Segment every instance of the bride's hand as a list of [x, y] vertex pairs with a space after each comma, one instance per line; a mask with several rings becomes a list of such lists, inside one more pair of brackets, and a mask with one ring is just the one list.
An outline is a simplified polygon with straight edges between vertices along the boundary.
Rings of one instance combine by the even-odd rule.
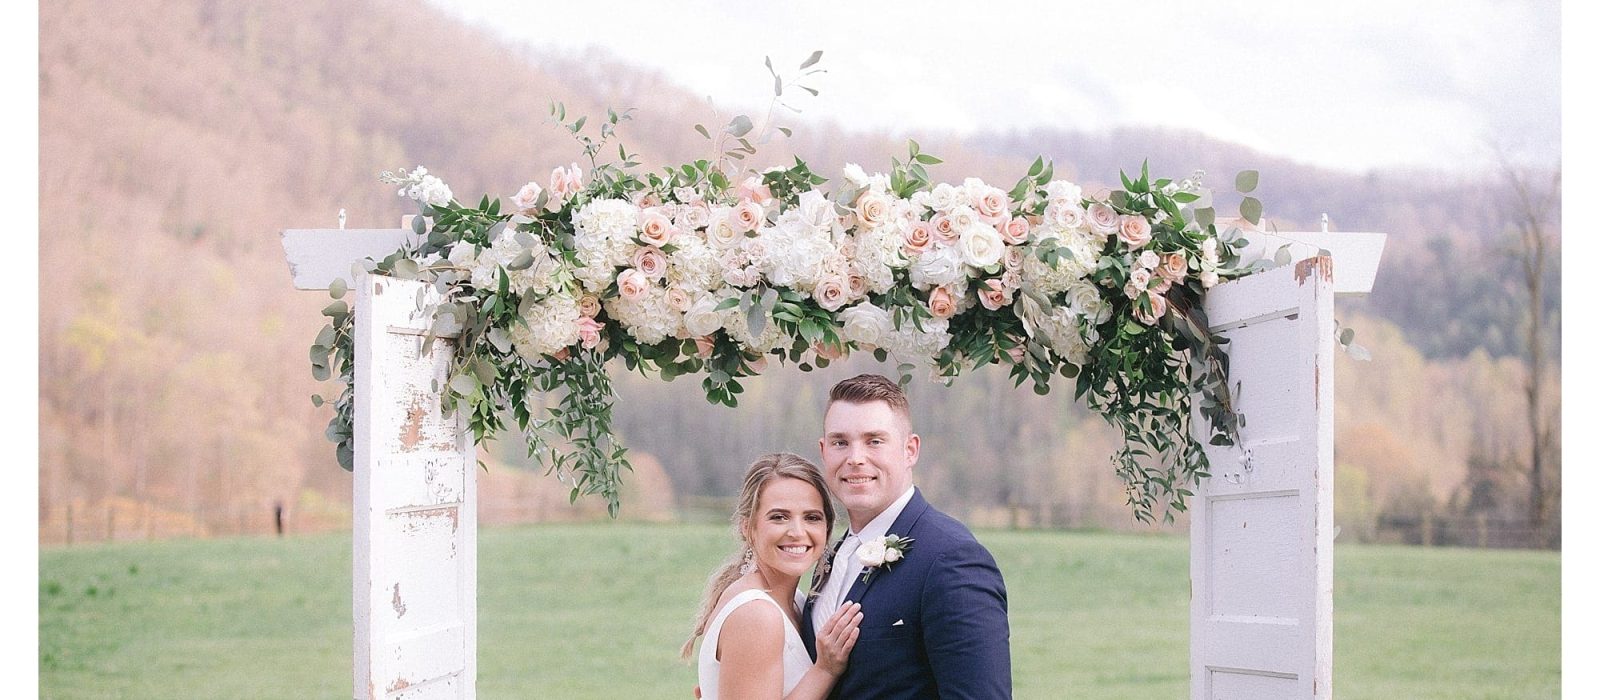
[[848, 663], [849, 656], [859, 634], [859, 625], [863, 617], [860, 604], [851, 602], [844, 605], [831, 617], [827, 620], [819, 631], [816, 638], [817, 653], [816, 666], [833, 676], [842, 674]]

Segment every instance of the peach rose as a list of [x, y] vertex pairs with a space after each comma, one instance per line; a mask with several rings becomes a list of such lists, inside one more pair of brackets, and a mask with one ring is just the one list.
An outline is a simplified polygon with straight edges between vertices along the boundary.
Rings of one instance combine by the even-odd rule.
[[928, 302], [928, 308], [934, 318], [947, 319], [954, 315], [956, 308], [956, 301], [948, 287], [940, 285], [931, 291]]
[[646, 245], [638, 248], [632, 257], [632, 264], [635, 269], [651, 280], [660, 280], [665, 277], [667, 269], [667, 261], [664, 253], [658, 248], [652, 245]]
[[1121, 216], [1117, 233], [1119, 238], [1131, 248], [1137, 249], [1149, 243], [1152, 235], [1149, 222], [1144, 217], [1135, 215]]
[[618, 276], [617, 281], [619, 292], [624, 299], [637, 300], [644, 296], [650, 286], [650, 281], [643, 273], [636, 269], [627, 269]]
[[857, 203], [855, 212], [862, 225], [869, 228], [874, 228], [886, 222], [890, 215], [890, 205], [886, 198], [874, 193], [868, 193], [861, 196]]
[[908, 257], [928, 251], [932, 246], [932, 237], [931, 226], [926, 221], [916, 221], [904, 229], [904, 250]]
[[599, 345], [601, 338], [601, 330], [604, 326], [592, 318], [580, 316], [577, 322], [578, 332], [581, 346], [585, 349], [592, 349]]
[[702, 359], [711, 357], [715, 346], [715, 342], [711, 336], [707, 335], [705, 336], [697, 336], [693, 338], [696, 348], [696, 355]]
[[813, 345], [813, 350], [818, 357], [832, 361], [840, 359], [846, 355], [843, 346], [828, 344], [818, 342]]
[[1026, 356], [1027, 352], [1023, 339], [1012, 335], [1012, 340], [1018, 344], [1008, 349], [1007, 353], [1013, 364], [1022, 364]]
[[1185, 257], [1182, 253], [1171, 253], [1166, 256], [1164, 263], [1159, 271], [1162, 276], [1174, 282], [1182, 282], [1186, 275], [1187, 269], [1187, 261]]
[[578, 309], [580, 314], [585, 317], [592, 318], [596, 318], [602, 307], [599, 298], [593, 294], [584, 294], [578, 301]]
[[1167, 311], [1167, 302], [1165, 297], [1159, 294], [1153, 294], [1149, 296], [1151, 312], [1146, 314], [1143, 305], [1135, 303], [1133, 314], [1140, 322], [1154, 326]]
[[571, 358], [570, 348], [564, 347], [549, 355], [558, 362], [565, 362]]
[[641, 241], [650, 246], [660, 246], [665, 245], [673, 239], [677, 232], [670, 219], [659, 210], [648, 210], [640, 216], [640, 230], [639, 237]]

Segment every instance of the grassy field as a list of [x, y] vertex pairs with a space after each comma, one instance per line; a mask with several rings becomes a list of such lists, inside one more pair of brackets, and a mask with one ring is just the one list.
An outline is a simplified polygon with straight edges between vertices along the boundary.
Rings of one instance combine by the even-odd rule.
[[[347, 535], [288, 539], [248, 539], [122, 544], [43, 550], [40, 554], [40, 691], [44, 698], [342, 698], [350, 696], [350, 555]], [[490, 529], [480, 533], [479, 690], [483, 698], [688, 698], [694, 670], [675, 658], [705, 576], [732, 543], [724, 528], [696, 525], [608, 524]], [[1560, 556], [1555, 553], [1339, 545], [1335, 557], [1335, 692], [1341, 698], [1552, 698], [1560, 696]], [[1018, 698], [1178, 698], [1187, 696], [1187, 544], [1183, 539], [1082, 533], [979, 532], [1000, 563], [1010, 591], [1014, 676]]]

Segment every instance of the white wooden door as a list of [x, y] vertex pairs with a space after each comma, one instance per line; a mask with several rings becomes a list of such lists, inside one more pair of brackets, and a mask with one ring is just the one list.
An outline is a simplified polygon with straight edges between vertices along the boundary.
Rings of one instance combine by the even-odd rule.
[[1332, 697], [1333, 387], [1333, 259], [1322, 255], [1214, 287], [1205, 304], [1213, 330], [1230, 339], [1230, 379], [1240, 388], [1235, 402], [1246, 418], [1239, 447], [1208, 447], [1212, 475], [1197, 487], [1191, 522], [1191, 697], [1197, 700], [1328, 698]]
[[439, 393], [444, 387], [458, 329], [450, 328], [423, 353], [424, 338], [432, 323], [437, 295], [429, 284], [361, 273], [356, 279], [356, 370], [353, 522], [354, 697], [366, 699], [474, 698], [476, 689], [476, 462], [474, 445], [460, 415], [441, 416]]

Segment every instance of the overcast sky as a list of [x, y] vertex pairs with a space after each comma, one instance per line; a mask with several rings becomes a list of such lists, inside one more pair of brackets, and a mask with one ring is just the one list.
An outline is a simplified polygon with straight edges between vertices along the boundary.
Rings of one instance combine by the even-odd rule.
[[988, 0], [984, 2], [851, 3], [674, 2], [528, 3], [518, 0], [429, 0], [448, 11], [536, 48], [574, 53], [596, 45], [631, 63], [661, 71], [697, 94], [714, 97], [720, 105], [764, 107], [771, 88], [762, 57], [771, 55], [780, 69], [797, 66], [813, 49], [822, 49], [827, 73], [812, 81], [822, 96], [799, 101], [806, 117], [825, 117], [862, 129], [889, 129], [898, 135], [1033, 126], [1094, 130], [1126, 125], [1156, 125], [1194, 129], [1276, 154], [1348, 171], [1405, 165], [1454, 170], [1488, 167], [1494, 142], [1528, 162], [1553, 163], [1560, 157], [1560, 8], [1557, 2], [1285, 2], [1053, 3]]

